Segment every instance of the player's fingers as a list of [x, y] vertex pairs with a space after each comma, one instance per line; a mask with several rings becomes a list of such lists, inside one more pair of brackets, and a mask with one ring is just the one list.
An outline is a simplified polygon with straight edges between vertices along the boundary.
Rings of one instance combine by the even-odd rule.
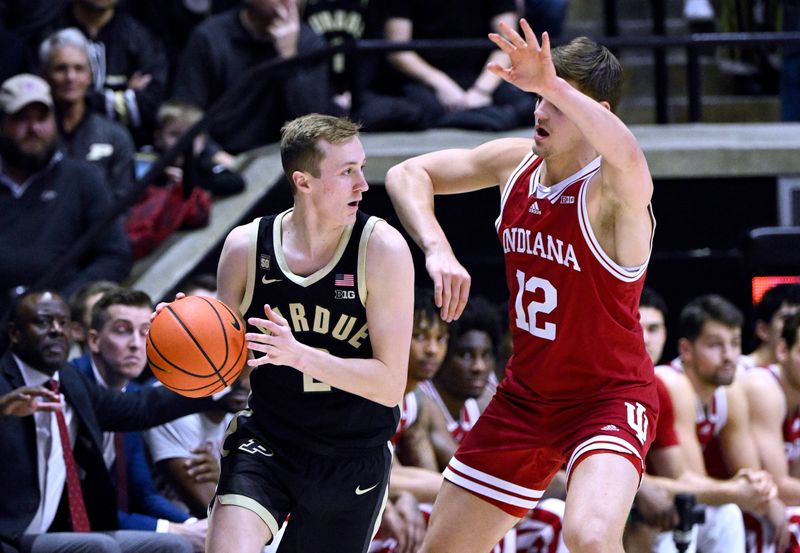
[[542, 40], [541, 49], [544, 55], [548, 57], [550, 56], [550, 40], [549, 35], [547, 31], [544, 31], [541, 36]]
[[522, 18], [520, 21], [520, 26], [523, 32], [525, 40], [528, 45], [538, 45], [538, 42], [536, 38], [535, 34], [526, 19]]
[[55, 402], [59, 402], [60, 398], [59, 395], [52, 391], [45, 388], [37, 387], [26, 387], [19, 392], [20, 396], [24, 396], [25, 401], [33, 397], [39, 397], [49, 399]]
[[499, 25], [504, 37], [514, 46], [518, 48], [524, 48], [528, 46], [524, 39], [514, 29], [504, 22], [501, 22]]
[[505, 53], [509, 54], [514, 51], [514, 46], [503, 37], [496, 33], [489, 33], [488, 38], [501, 49]]
[[458, 319], [460, 317], [464, 310], [468, 301], [470, 288], [471, 288], [471, 277], [467, 274], [466, 277], [460, 280], [454, 315], [454, 319]]
[[492, 73], [496, 75], [506, 81], [510, 82], [510, 70], [494, 62], [490, 62], [487, 66], [487, 69]]
[[442, 294], [441, 313], [441, 317], [444, 321], [449, 322], [452, 320], [451, 306], [452, 296], [452, 275], [448, 274], [442, 274]]
[[282, 326], [288, 326], [288, 321], [277, 312], [270, 307], [269, 304], [265, 304], [264, 309], [267, 316], [270, 320]]

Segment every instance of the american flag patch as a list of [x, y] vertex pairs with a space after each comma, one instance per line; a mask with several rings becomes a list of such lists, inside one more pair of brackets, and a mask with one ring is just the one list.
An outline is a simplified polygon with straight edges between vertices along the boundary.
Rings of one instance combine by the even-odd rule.
[[338, 274], [338, 272], [335, 276], [335, 286], [341, 286], [354, 287], [354, 274]]

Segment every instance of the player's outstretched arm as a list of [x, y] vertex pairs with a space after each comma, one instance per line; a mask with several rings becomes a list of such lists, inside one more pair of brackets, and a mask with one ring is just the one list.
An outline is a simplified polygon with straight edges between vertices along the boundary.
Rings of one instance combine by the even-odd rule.
[[433, 281], [436, 305], [441, 308], [441, 318], [448, 322], [458, 318], [466, 305], [472, 278], [457, 260], [434, 212], [434, 195], [460, 193], [504, 184], [513, 170], [531, 148], [532, 141], [524, 139], [501, 139], [486, 143], [470, 150], [462, 149], [452, 149], [433, 152], [412, 158], [392, 167], [386, 175], [385, 186], [403, 226], [426, 255], [426, 268]]
[[640, 211], [647, 207], [651, 199], [653, 185], [645, 157], [634, 135], [616, 115], [612, 113], [607, 102], [598, 102], [587, 96], [556, 75], [552, 59], [549, 36], [546, 32], [542, 34], [541, 46], [526, 19], [519, 21], [524, 38], [507, 25], [501, 24], [502, 36], [493, 32], [489, 37], [512, 60], [509, 69], [492, 63], [489, 67], [491, 71], [520, 89], [535, 93], [558, 108], [566, 117], [576, 125], [592, 146], [603, 158], [601, 173], [604, 195], [610, 195], [624, 207]]
[[246, 336], [250, 350], [266, 354], [247, 363], [253, 367], [268, 364], [291, 366], [319, 381], [390, 407], [398, 405], [402, 399], [406, 383], [411, 334], [413, 325], [413, 264], [408, 246], [400, 233], [382, 221], [375, 225], [367, 247], [366, 262], [367, 295], [366, 312], [369, 332], [351, 339], [370, 339], [374, 357], [370, 359], [342, 358], [301, 343], [294, 338], [288, 321], [265, 305], [266, 319], [251, 318], [247, 321], [252, 325], [267, 330], [270, 334], [249, 332]]

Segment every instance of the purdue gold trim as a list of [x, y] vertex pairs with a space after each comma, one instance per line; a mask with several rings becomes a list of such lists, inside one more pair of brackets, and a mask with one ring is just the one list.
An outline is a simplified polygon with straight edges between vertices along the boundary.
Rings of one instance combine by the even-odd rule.
[[294, 274], [289, 267], [284, 255], [282, 245], [282, 219], [294, 209], [292, 207], [276, 216], [273, 225], [273, 248], [277, 262], [282, 271], [289, 280], [303, 287], [307, 287], [317, 282], [328, 274], [335, 266], [339, 261], [345, 250], [353, 230], [353, 225], [347, 226], [341, 236], [336, 249], [332, 257], [326, 265], [313, 273], [305, 277]]
[[357, 268], [358, 282], [358, 288], [359, 296], [362, 306], [366, 307], [367, 296], [368, 294], [366, 278], [366, 255], [369, 239], [374, 229], [375, 224], [383, 220], [375, 216], [371, 216], [366, 222], [361, 235], [359, 244]]
[[256, 269], [256, 260], [258, 253], [258, 231], [261, 218], [260, 217], [247, 224], [245, 228], [249, 234], [247, 265], [247, 277], [245, 293], [240, 306], [239, 311], [242, 317], [244, 317], [252, 302], [256, 278], [257, 278]]
[[217, 496], [219, 503], [223, 505], [231, 505], [238, 506], [251, 511], [262, 519], [269, 529], [273, 537], [277, 534], [279, 527], [276, 520], [266, 508], [252, 498], [237, 494], [225, 494]]

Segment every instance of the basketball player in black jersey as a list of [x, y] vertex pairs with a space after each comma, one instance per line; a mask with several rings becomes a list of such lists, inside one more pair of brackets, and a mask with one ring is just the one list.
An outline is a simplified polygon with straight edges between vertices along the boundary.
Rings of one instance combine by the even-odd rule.
[[207, 552], [258, 553], [274, 536], [289, 514], [278, 552], [365, 552], [380, 520], [387, 493], [391, 455], [388, 443], [397, 426], [407, 371], [413, 315], [413, 267], [409, 249], [401, 234], [384, 221], [361, 213], [357, 206], [368, 187], [363, 174], [365, 156], [356, 125], [345, 119], [313, 114], [288, 122], [282, 131], [281, 152], [283, 166], [294, 196], [294, 208], [233, 229], [225, 242], [218, 269], [218, 298], [239, 311], [248, 324], [252, 391], [248, 408], [232, 422], [222, 450], [221, 474], [209, 525]]

